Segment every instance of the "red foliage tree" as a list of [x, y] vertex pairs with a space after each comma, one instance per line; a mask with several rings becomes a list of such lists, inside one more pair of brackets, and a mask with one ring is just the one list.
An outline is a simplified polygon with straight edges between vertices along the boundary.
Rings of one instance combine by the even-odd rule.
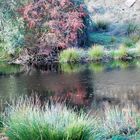
[[[38, 0], [37, 2], [31, 3], [27, 5], [20, 9], [19, 10], [22, 14], [26, 22], [28, 23], [28, 27], [32, 29], [33, 28], [37, 28], [44, 27], [48, 28], [48, 32], [45, 32], [45, 35], [43, 34], [40, 35], [40, 41], [49, 42], [50, 42], [50, 40], [46, 40], [46, 37], [52, 34], [55, 36], [56, 36], [55, 41], [55, 47], [61, 47], [63, 48], [77, 45], [78, 31], [83, 29], [84, 28], [83, 19], [86, 15], [84, 11], [84, 8], [82, 4], [78, 6], [70, 1], [71, 0]], [[49, 43], [46, 43], [46, 47], [49, 46]]]

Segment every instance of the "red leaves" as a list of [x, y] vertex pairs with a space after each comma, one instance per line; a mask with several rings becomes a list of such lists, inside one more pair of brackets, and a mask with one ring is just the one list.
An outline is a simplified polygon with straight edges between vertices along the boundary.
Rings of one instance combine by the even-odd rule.
[[68, 5], [68, 7], [71, 3], [72, 4], [69, 0], [61, 0], [60, 2], [60, 6], [63, 7], [66, 5]]
[[60, 3], [60, 4], [63, 8], [66, 3], [66, 0], [61, 0]]
[[84, 26], [83, 21], [79, 19], [79, 20], [76, 18], [74, 18], [69, 24], [70, 28], [71, 26], [71, 31], [77, 32], [78, 30], [82, 30], [82, 29]]
[[[71, 46], [69, 45], [73, 45], [78, 36], [77, 37], [78, 31], [78, 30], [82, 30], [84, 27], [83, 21], [83, 17], [86, 15], [83, 9], [84, 9], [84, 6], [82, 5], [81, 4], [78, 8], [76, 4], [75, 6], [70, 0], [39, 0], [38, 2], [32, 3], [20, 9], [19, 12], [22, 13], [22, 14], [24, 18], [28, 23], [29, 28], [35, 28], [37, 24], [40, 27], [44, 26], [45, 27], [49, 27], [49, 32], [45, 34], [47, 34], [51, 32], [55, 33], [57, 35], [58, 39], [55, 46], [58, 47], [65, 48]], [[46, 39], [42, 39], [42, 41], [44, 40]], [[45, 26], [44, 24], [45, 22]]]
[[65, 42], [59, 42], [58, 44], [58, 48], [59, 47], [63, 49], [67, 47]]
[[56, 8], [54, 8], [50, 10], [51, 19], [52, 18], [58, 18], [59, 16], [58, 12], [57, 12]]
[[30, 29], [34, 27], [35, 27], [36, 24], [35, 21], [31, 20], [31, 22], [30, 20], [28, 25]]
[[70, 40], [73, 41], [77, 39], [77, 33], [75, 32], [71, 32], [69, 36]]

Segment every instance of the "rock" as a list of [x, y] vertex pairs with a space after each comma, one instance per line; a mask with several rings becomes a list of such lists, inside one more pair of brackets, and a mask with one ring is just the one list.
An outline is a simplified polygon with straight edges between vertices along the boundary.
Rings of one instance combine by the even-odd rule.
[[136, 1], [137, 0], [128, 0], [124, 3], [129, 7], [133, 6]]

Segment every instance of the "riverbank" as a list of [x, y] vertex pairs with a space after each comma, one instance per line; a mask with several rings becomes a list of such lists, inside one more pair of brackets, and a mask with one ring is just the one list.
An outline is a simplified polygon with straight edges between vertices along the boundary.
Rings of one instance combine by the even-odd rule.
[[[140, 137], [140, 127], [139, 123], [140, 119], [139, 112], [132, 106], [120, 108], [118, 107], [110, 107], [107, 105], [105, 105], [100, 116], [97, 112], [91, 111], [89, 113], [85, 113], [81, 110], [80, 112], [73, 109], [71, 109], [62, 103], [51, 103], [47, 102], [42, 106], [37, 98], [35, 100], [32, 98], [21, 98], [17, 101], [4, 110], [6, 111], [1, 114], [2, 122], [1, 128], [1, 132], [11, 140], [27, 140], [25, 139], [52, 140], [91, 140], [95, 139], [96, 140], [111, 140], [109, 139], [116, 140], [126, 140], [124, 139], [130, 140], [134, 139], [138, 140]], [[101, 115], [102, 113], [105, 115]]]
[[137, 43], [135, 48], [129, 48], [124, 45], [119, 45], [121, 46], [116, 49], [108, 49], [101, 45], [94, 45], [90, 48], [85, 50], [86, 49], [78, 48], [71, 48], [65, 49], [63, 50], [53, 57], [50, 58], [50, 59], [44, 55], [31, 55], [27, 54], [22, 57], [24, 55], [22, 55], [16, 59], [14, 59], [11, 61], [9, 61], [9, 64], [14, 64], [27, 65], [31, 65], [39, 67], [42, 66], [42, 67], [45, 66], [57, 63], [90, 63], [88, 62], [95, 63], [99, 63], [113, 61], [117, 60], [128, 61], [128, 62], [133, 60], [136, 59], [138, 60], [140, 57], [140, 50], [139, 43]]
[[74, 48], [70, 48], [61, 52], [58, 58], [60, 63], [77, 62], [103, 62], [111, 60], [122, 60], [126, 61], [135, 59], [140, 57], [140, 50], [139, 46], [135, 48], [128, 48], [123, 45], [119, 47], [120, 48], [113, 50], [115, 49], [111, 49], [109, 50], [104, 48], [103, 46], [99, 45], [94, 45], [94, 46], [85, 51], [86, 50]]
[[[1, 33], [4, 36], [0, 36], [0, 59], [3, 60], [10, 61], [10, 63], [28, 65], [28, 64], [39, 65], [45, 65], [57, 62], [65, 62], [69, 61], [72, 62], [76, 61], [77, 62], [81, 61], [86, 62], [101, 59], [106, 61], [108, 59], [122, 59], [127, 60], [132, 59], [139, 56], [139, 49], [138, 49], [140, 42], [139, 43], [140, 38], [139, 31], [140, 31], [139, 20], [139, 0], [131, 7], [127, 7], [124, 0], [122, 1], [118, 1], [114, 0], [112, 3], [105, 0], [104, 2], [100, 1], [91, 1], [89, 0], [81, 1], [78, 3], [74, 1], [71, 3], [70, 1], [63, 5], [63, 4], [58, 2], [59, 8], [54, 3], [48, 2], [49, 7], [45, 9], [46, 13], [42, 12], [41, 24], [39, 16], [41, 14], [36, 11], [36, 19], [34, 19], [34, 11], [31, 7], [28, 9], [29, 4], [27, 0], [24, 0], [24, 2], [14, 2], [18, 4], [18, 7], [12, 4], [11, 5], [5, 2], [1, 2], [0, 11], [1, 9], [3, 18], [0, 19], [5, 27], [2, 26]], [[62, 50], [68, 49], [73, 47], [74, 47], [75, 51], [77, 49], [78, 53], [75, 53], [76, 57], [82, 57], [75, 60], [62, 60], [64, 56]], [[44, 8], [44, 1], [32, 3], [32, 7], [37, 6], [40, 8]], [[63, 15], [66, 15], [64, 19], [61, 19], [61, 9], [65, 6], [70, 10], [63, 9]], [[103, 49], [95, 48], [94, 52], [92, 46], [101, 45]], [[9, 15], [9, 13], [12, 13], [9, 19], [10, 24], [7, 23], [8, 20], [5, 15], [6, 14]], [[4, 8], [2, 7], [7, 7], [11, 8], [4, 13]], [[96, 58], [95, 59], [96, 55], [103, 55], [102, 58]], [[77, 8], [75, 13], [71, 11], [71, 7], [72, 9]], [[49, 15], [51, 18], [47, 20], [44, 18]], [[72, 18], [77, 22], [72, 22], [72, 20], [66, 20]], [[91, 50], [93, 54], [89, 54], [89, 50]], [[122, 50], [120, 46], [125, 46]], [[60, 18], [60, 22], [58, 22], [58, 17]], [[95, 54], [96, 49], [96, 53], [103, 53], [101, 54]], [[66, 12], [71, 13], [67, 15]], [[30, 17], [31, 12], [33, 15]], [[78, 54], [80, 50], [81, 54]], [[67, 27], [69, 24], [70, 28]], [[91, 49], [87, 50], [88, 48], [92, 48]], [[50, 11], [55, 11], [54, 13]], [[78, 49], [76, 48], [81, 48], [83, 49]]]

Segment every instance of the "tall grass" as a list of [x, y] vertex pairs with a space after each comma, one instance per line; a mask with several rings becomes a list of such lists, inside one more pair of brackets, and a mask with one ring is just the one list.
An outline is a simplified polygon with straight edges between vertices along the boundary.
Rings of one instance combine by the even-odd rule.
[[107, 50], [109, 49], [104, 49], [104, 47], [100, 45], [95, 45], [90, 48], [87, 50], [80, 49], [74, 48], [69, 48], [61, 52], [59, 56], [59, 62], [63, 63], [72, 62], [79, 62], [96, 61], [103, 60], [103, 58], [105, 58], [109, 60], [111, 59], [118, 60], [123, 60], [132, 59], [138, 57], [140, 57], [140, 43], [139, 41], [135, 44], [135, 48], [127, 48], [129, 47], [125, 45], [127, 44], [122, 44], [117, 48], [119, 49], [113, 49]]
[[118, 140], [121, 138], [126, 139], [135, 138], [139, 136], [140, 132], [140, 115], [133, 106], [131, 107], [120, 108], [118, 107], [110, 107], [109, 105], [105, 105], [100, 115], [96, 116], [91, 114], [80, 113], [76, 113], [74, 110], [70, 109], [63, 104], [55, 103], [46, 103], [43, 107], [38, 100], [36, 101], [31, 98], [30, 99], [26, 98], [21, 98], [18, 101], [7, 108], [5, 112], [4, 111], [5, 116], [2, 123], [5, 131], [5, 135], [11, 140], [109, 140], [114, 139]]
[[[107, 135], [120, 135], [122, 134], [127, 135], [131, 135], [131, 131], [134, 131], [134, 134], [137, 129], [137, 116], [134, 112], [135, 112], [135, 109], [133, 108], [130, 109], [131, 108], [126, 107], [122, 109], [121, 109], [117, 107], [109, 108], [111, 107], [106, 107], [104, 113], [103, 126], [104, 124], [103, 128], [104, 130]], [[133, 109], [133, 111], [131, 110]]]
[[69, 48], [67, 49], [62, 51], [59, 56], [59, 61], [63, 63], [64, 62], [75, 62], [79, 61], [81, 57], [80, 52], [82, 53], [82, 50], [75, 48]]
[[88, 50], [88, 56], [90, 60], [99, 60], [103, 58], [104, 54], [104, 50], [103, 46], [98, 45], [94, 45], [93, 47]]
[[10, 140], [88, 140], [93, 139], [96, 128], [95, 122], [94, 124], [94, 119], [89, 118], [88, 116], [83, 113], [79, 113], [79, 114], [75, 113], [73, 110], [69, 109], [64, 105], [60, 104], [53, 104], [49, 105], [47, 102], [42, 108], [38, 102], [35, 106], [32, 100], [28, 99], [24, 100], [20, 99], [16, 105], [14, 105], [10, 106], [10, 108], [8, 112], [6, 112], [7, 116], [5, 120], [5, 124], [4, 124], [6, 128], [5, 134], [9, 137]]

